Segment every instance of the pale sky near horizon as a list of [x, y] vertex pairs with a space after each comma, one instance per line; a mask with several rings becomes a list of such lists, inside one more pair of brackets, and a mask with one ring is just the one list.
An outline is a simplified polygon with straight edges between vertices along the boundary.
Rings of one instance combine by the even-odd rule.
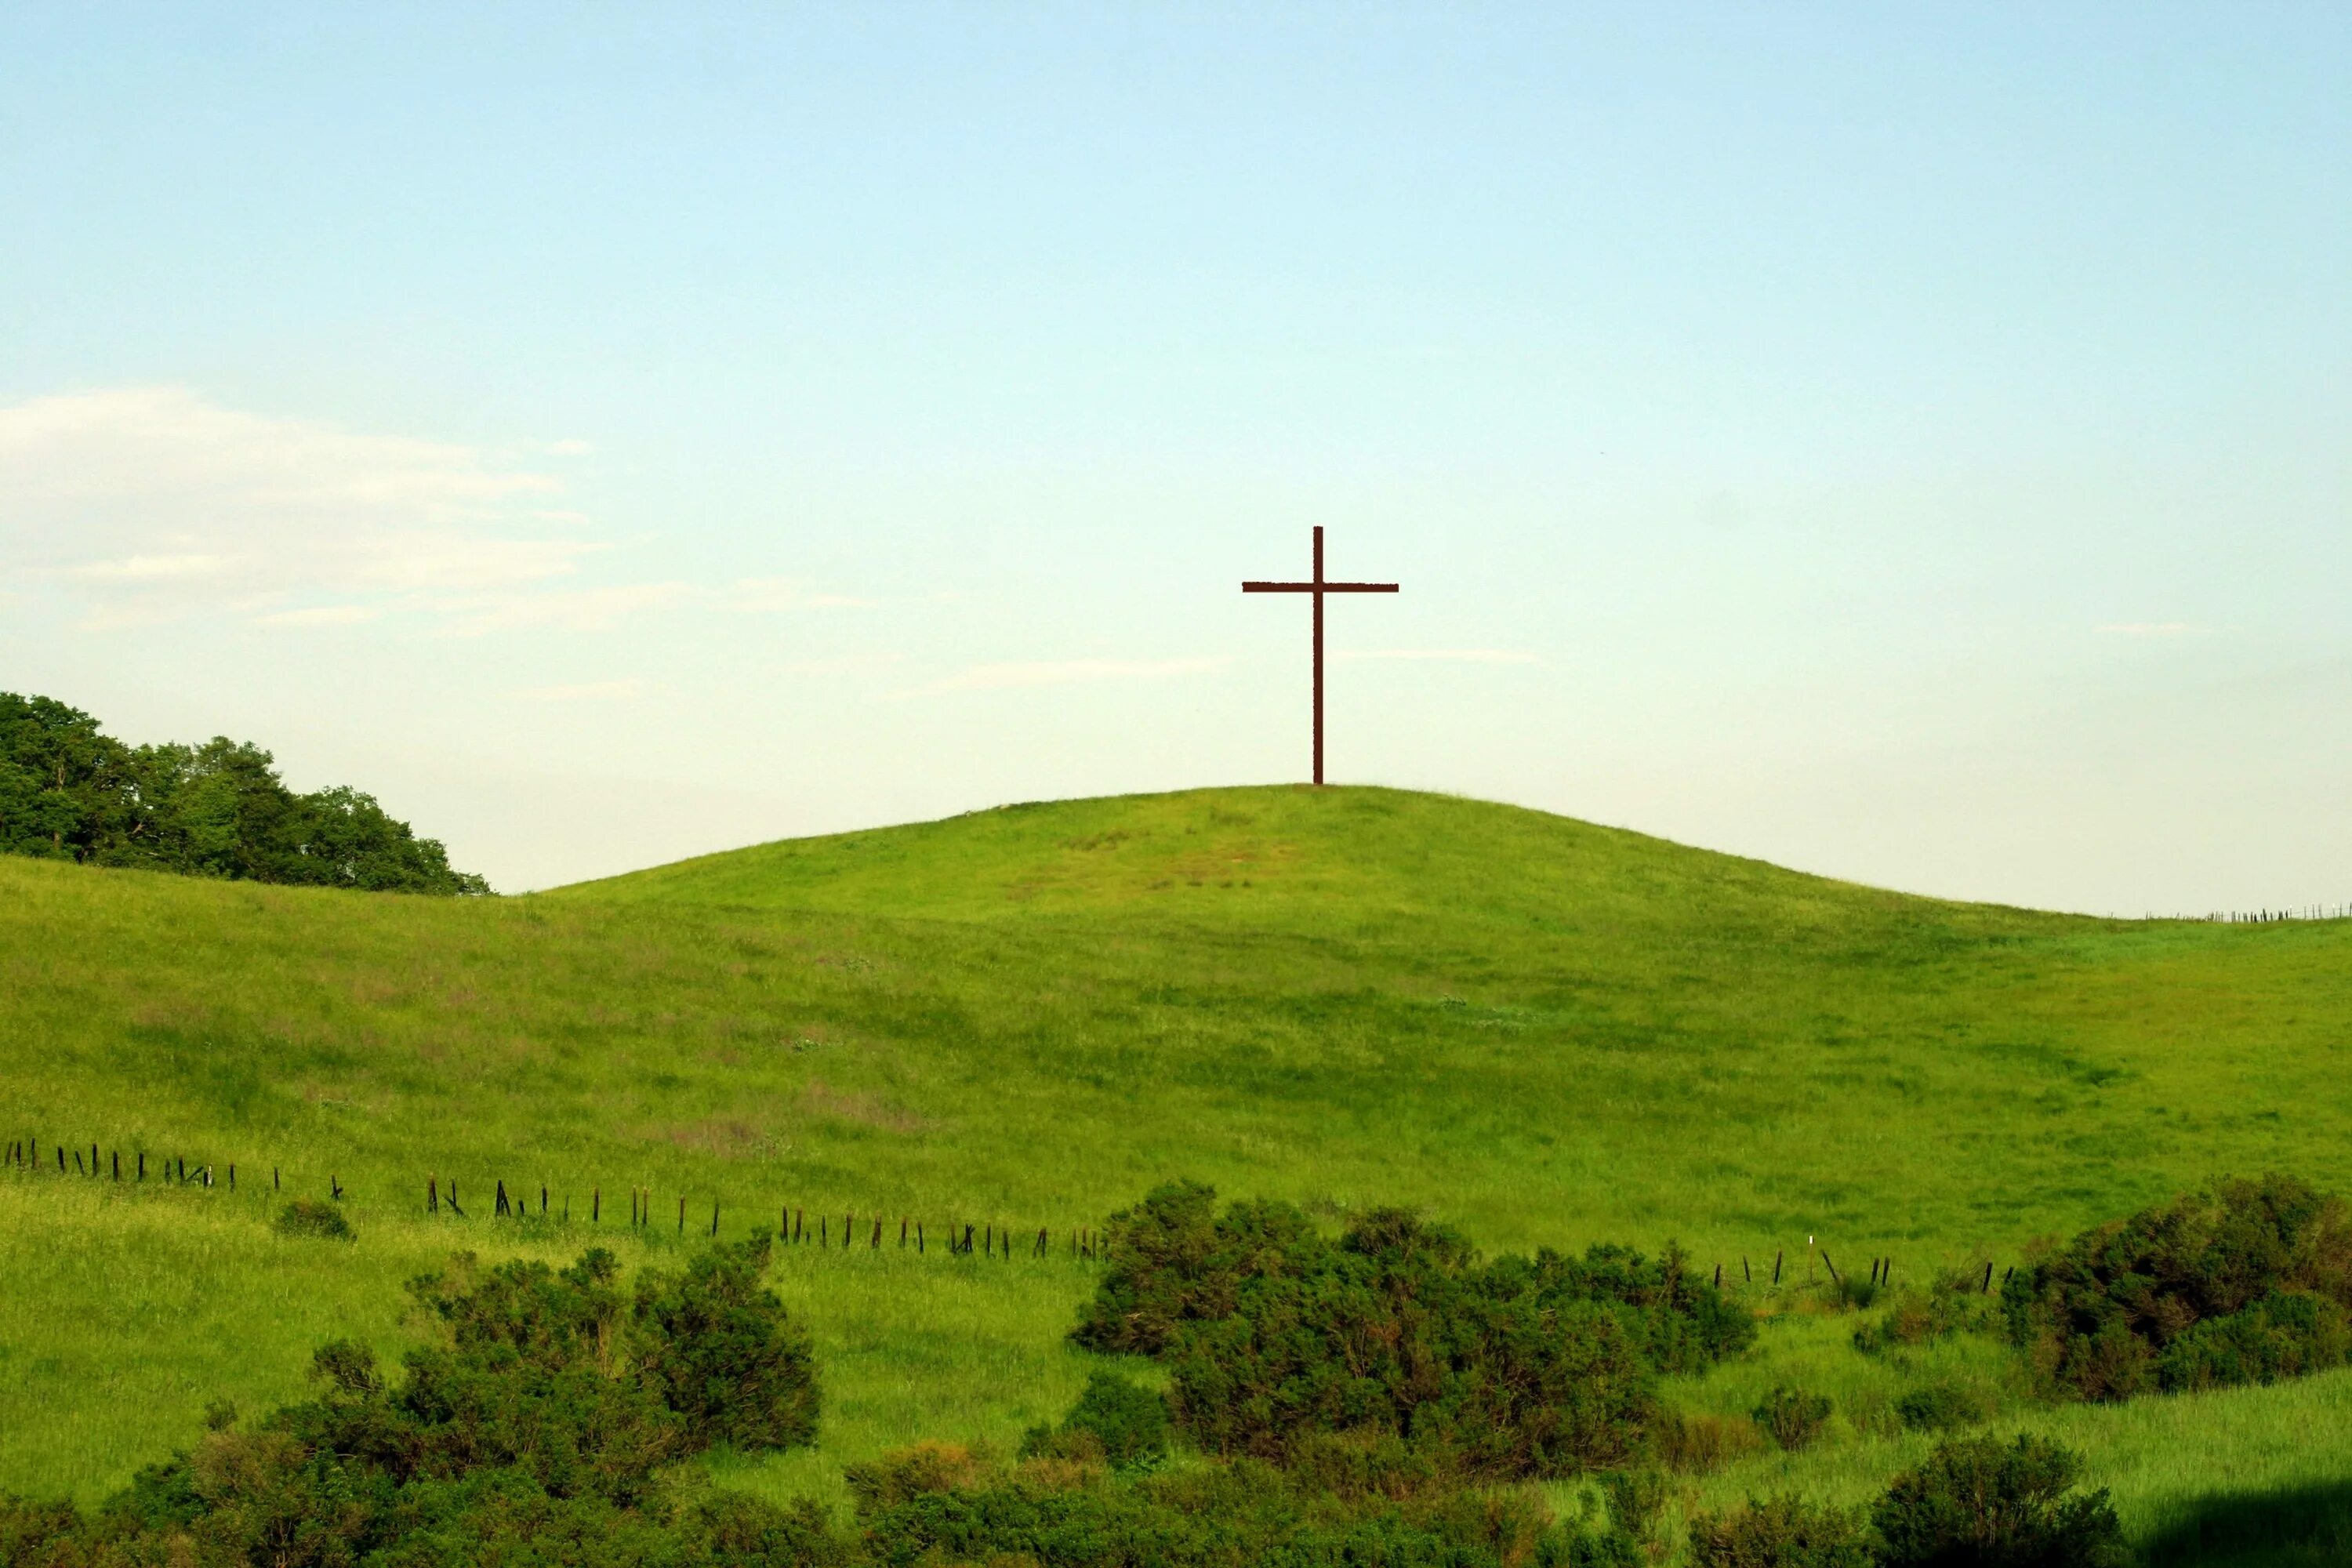
[[269, 746], [295, 785], [356, 783], [510, 890], [750, 842], [1036, 798], [1298, 778], [1306, 768], [1306, 606], [1238, 593], [1240, 579], [1303, 574], [1309, 525], [1327, 524], [1334, 574], [1401, 580], [1402, 595], [1333, 605], [1332, 774], [1503, 799], [1907, 890], [2124, 914], [2352, 901], [2352, 10], [2339, 5], [1669, 7], [0, 6], [0, 688], [61, 697], [133, 741], [228, 733]]

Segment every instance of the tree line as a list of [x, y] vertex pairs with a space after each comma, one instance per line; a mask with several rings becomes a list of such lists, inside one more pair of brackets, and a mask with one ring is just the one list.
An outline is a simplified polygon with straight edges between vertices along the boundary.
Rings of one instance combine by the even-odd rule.
[[271, 883], [443, 895], [481, 895], [491, 891], [483, 877], [452, 868], [444, 846], [388, 815], [371, 795], [346, 785], [298, 795], [281, 782], [270, 753], [251, 743], [217, 736], [201, 743], [129, 744], [105, 733], [93, 716], [48, 697], [0, 692], [0, 852], [115, 867]]

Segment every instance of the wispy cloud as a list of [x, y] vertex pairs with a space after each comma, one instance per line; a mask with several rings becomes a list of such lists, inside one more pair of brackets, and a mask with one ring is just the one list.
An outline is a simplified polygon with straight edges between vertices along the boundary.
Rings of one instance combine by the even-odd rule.
[[785, 614], [814, 610], [872, 607], [874, 600], [832, 593], [813, 592], [793, 580], [779, 578], [742, 579], [717, 596], [718, 606], [730, 612], [747, 614]]
[[606, 548], [585, 514], [564, 503], [563, 482], [531, 461], [586, 455], [589, 443], [569, 438], [499, 450], [342, 430], [313, 421], [228, 409], [181, 387], [136, 387], [37, 398], [0, 409], [0, 578], [60, 592], [78, 604], [83, 629], [117, 629], [211, 615], [273, 627], [324, 627], [394, 616], [445, 635], [608, 631], [635, 616], [685, 605], [753, 616], [860, 608], [873, 602], [780, 578], [742, 579], [724, 587], [672, 582], [584, 584], [582, 571]]
[[1139, 661], [1093, 659], [975, 665], [922, 689], [929, 692], [992, 689], [1100, 681], [1168, 679], [1218, 671], [1233, 664], [1229, 657]]
[[625, 678], [604, 681], [554, 685], [517, 690], [514, 695], [528, 700], [556, 703], [573, 702], [625, 701], [642, 696], [650, 689], [650, 683], [642, 678]]
[[357, 605], [336, 605], [293, 609], [258, 616], [252, 623], [263, 626], [294, 628], [332, 626], [359, 624], [377, 619], [383, 612], [376, 607]]
[[1484, 648], [1462, 648], [1458, 649], [1364, 649], [1335, 650], [1334, 658], [1344, 661], [1395, 660], [1402, 661], [1447, 661], [1510, 664], [1531, 664], [1540, 662], [1537, 655], [1526, 652]]
[[2102, 625], [2096, 628], [2100, 634], [2141, 637], [2167, 637], [2201, 634], [2209, 628], [2190, 623], [2176, 621], [2160, 622], [2116, 623]]
[[446, 619], [441, 629], [448, 636], [468, 637], [515, 630], [549, 629], [584, 632], [608, 632], [631, 616], [679, 605], [692, 596], [688, 584], [672, 582], [469, 595], [439, 601], [435, 607]]
[[379, 610], [398, 595], [508, 592], [572, 573], [599, 544], [582, 536], [577, 518], [538, 516], [560, 481], [464, 446], [341, 430], [317, 422], [226, 409], [181, 387], [140, 387], [49, 396], [0, 409], [0, 572], [54, 581], [84, 603], [88, 624], [114, 625], [203, 614], [239, 614], [307, 596], [372, 600]]

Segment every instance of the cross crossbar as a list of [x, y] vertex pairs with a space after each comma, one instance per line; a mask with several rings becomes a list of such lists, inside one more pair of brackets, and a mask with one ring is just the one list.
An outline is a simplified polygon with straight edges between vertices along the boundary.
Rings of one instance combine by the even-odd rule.
[[1324, 529], [1318, 524], [1312, 529], [1312, 579], [1302, 582], [1244, 581], [1242, 585], [1244, 593], [1297, 593], [1312, 595], [1312, 782], [1318, 786], [1324, 783], [1324, 595], [1339, 593], [1399, 593], [1399, 584], [1391, 583], [1332, 582], [1324, 577]]

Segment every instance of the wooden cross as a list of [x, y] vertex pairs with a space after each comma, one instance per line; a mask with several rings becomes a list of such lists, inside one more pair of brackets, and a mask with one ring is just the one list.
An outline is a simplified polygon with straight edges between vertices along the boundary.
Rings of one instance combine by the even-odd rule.
[[1312, 741], [1313, 783], [1319, 787], [1324, 782], [1324, 595], [1331, 593], [1398, 593], [1398, 584], [1326, 582], [1323, 574], [1323, 528], [1318, 524], [1312, 531], [1313, 580], [1306, 582], [1245, 581], [1242, 585], [1244, 593], [1301, 593], [1312, 595]]

